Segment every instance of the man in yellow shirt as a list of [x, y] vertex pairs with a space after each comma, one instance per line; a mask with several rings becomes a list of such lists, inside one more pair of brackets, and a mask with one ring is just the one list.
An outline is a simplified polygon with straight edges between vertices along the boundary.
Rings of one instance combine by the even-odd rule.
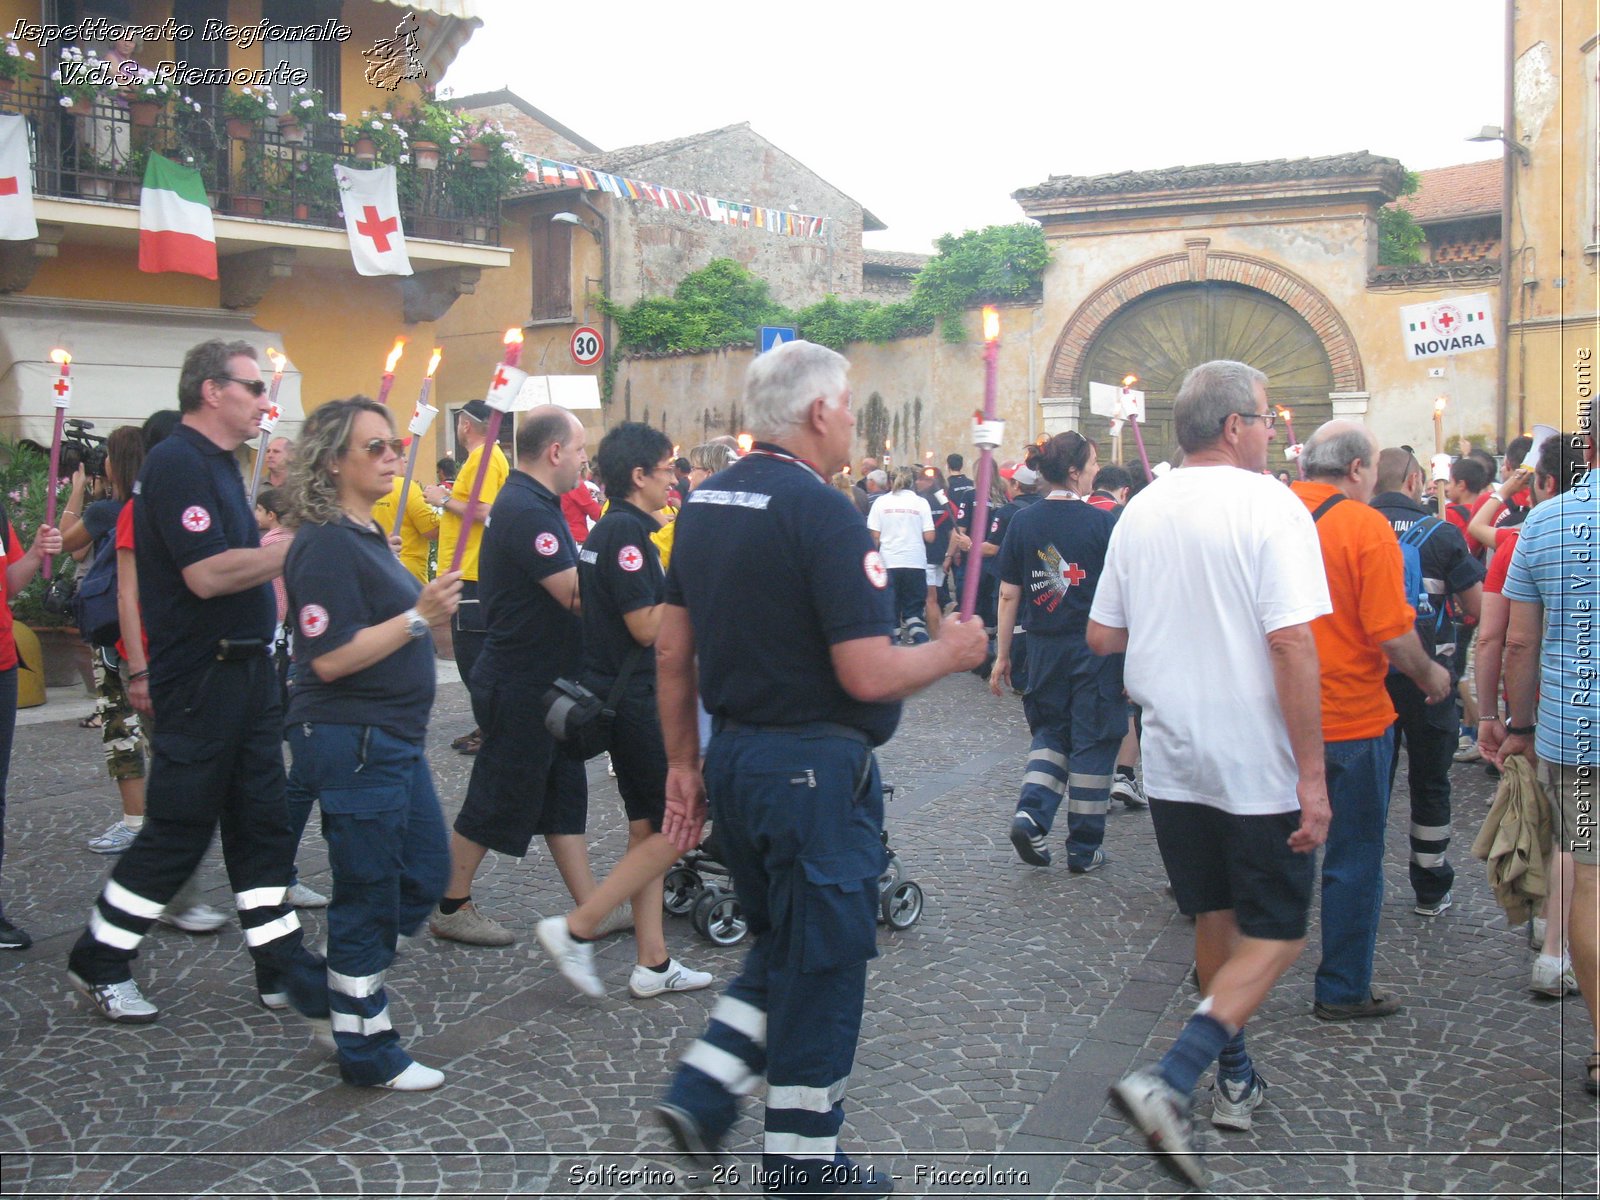
[[[485, 643], [485, 620], [478, 597], [479, 553], [485, 521], [494, 500], [509, 475], [509, 463], [497, 444], [490, 449], [480, 497], [480, 504], [472, 529], [466, 532], [466, 547], [460, 566], [462, 573], [461, 600], [452, 624], [454, 653], [462, 681], [470, 686], [472, 671]], [[483, 462], [490, 408], [483, 400], [471, 400], [458, 411], [456, 429], [458, 445], [469, 451], [451, 488], [438, 483], [423, 490], [427, 503], [442, 509], [438, 534], [438, 559], [441, 570], [448, 569], [454, 557], [457, 541], [462, 535], [462, 523], [478, 472]], [[476, 753], [480, 733], [476, 730], [456, 743], [456, 748], [466, 753]]]
[[[404, 517], [400, 526], [401, 545], [399, 555], [400, 563], [423, 584], [428, 583], [428, 543], [438, 540], [440, 517], [425, 499], [422, 486], [413, 480], [405, 502]], [[405, 484], [404, 475], [397, 475], [390, 493], [374, 503], [372, 511], [373, 519], [386, 534], [393, 533], [401, 489]]]

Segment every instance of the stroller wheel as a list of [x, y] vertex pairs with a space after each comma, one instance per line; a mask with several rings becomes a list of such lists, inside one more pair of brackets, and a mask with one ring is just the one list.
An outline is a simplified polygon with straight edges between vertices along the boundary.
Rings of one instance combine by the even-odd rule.
[[701, 875], [691, 868], [680, 865], [672, 868], [665, 876], [663, 887], [663, 901], [665, 912], [679, 916], [690, 913], [704, 885]]
[[694, 927], [701, 935], [716, 945], [729, 946], [739, 943], [747, 936], [748, 928], [736, 896], [713, 885], [701, 895], [694, 908], [693, 917]]
[[900, 883], [882, 897], [881, 911], [884, 922], [893, 929], [902, 930], [909, 928], [919, 920], [924, 906], [923, 890], [913, 880]]
[[898, 856], [891, 856], [889, 863], [878, 881], [880, 896], [887, 895], [900, 881], [902, 877], [902, 869]]

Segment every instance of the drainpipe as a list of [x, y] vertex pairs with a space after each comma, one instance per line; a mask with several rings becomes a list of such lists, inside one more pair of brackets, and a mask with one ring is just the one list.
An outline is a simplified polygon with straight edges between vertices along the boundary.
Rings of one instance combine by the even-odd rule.
[[[579, 191], [575, 197], [581, 205], [593, 214], [599, 224], [600, 232], [597, 238], [602, 254], [602, 289], [607, 301], [612, 300], [610, 238], [608, 217], [588, 199], [585, 192]], [[605, 354], [610, 355], [617, 352], [613, 338], [612, 320], [607, 312], [602, 315], [602, 334], [605, 344]]]
[[[1504, 34], [1505, 56], [1503, 71], [1503, 129], [1500, 263], [1501, 271], [1500, 304], [1502, 333], [1497, 350], [1497, 367], [1499, 398], [1496, 414], [1498, 445], [1503, 449], [1509, 441], [1510, 397], [1509, 360], [1513, 289], [1512, 275], [1513, 261], [1511, 242], [1513, 225], [1514, 183], [1516, 139], [1514, 81], [1516, 0], [1505, 0]], [[1516, 408], [1517, 432], [1526, 428], [1525, 397], [1519, 386]]]

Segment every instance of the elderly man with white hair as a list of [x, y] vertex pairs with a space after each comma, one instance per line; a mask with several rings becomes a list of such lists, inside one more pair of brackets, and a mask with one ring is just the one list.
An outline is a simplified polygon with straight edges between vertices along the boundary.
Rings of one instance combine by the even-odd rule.
[[[657, 1114], [682, 1152], [712, 1154], [735, 1122], [738, 1099], [767, 1077], [761, 1188], [774, 1195], [838, 1192], [871, 1197], [893, 1191], [885, 1177], [852, 1162], [838, 1147], [842, 1108], [863, 1012], [867, 963], [876, 954], [877, 880], [885, 866], [882, 790], [874, 750], [894, 733], [904, 699], [945, 674], [981, 663], [987, 643], [978, 622], [945, 621], [937, 639], [911, 648], [894, 645], [888, 571], [850, 500], [826, 482], [848, 459], [855, 424], [845, 358], [819, 345], [795, 340], [754, 359], [747, 376], [743, 409], [756, 441], [750, 453], [693, 492], [680, 514], [657, 641], [658, 700], [669, 765], [664, 833], [685, 851], [699, 843], [709, 793], [720, 850], [755, 939], [741, 971], [714, 1007], [706, 1031], [685, 1054]], [[714, 733], [701, 763], [696, 693], [712, 716]]]

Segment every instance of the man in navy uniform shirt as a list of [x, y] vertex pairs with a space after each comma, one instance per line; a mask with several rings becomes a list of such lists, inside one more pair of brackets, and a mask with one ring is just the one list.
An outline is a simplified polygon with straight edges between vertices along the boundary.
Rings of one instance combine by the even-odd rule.
[[[835, 1191], [878, 1196], [892, 1189], [882, 1177], [851, 1162], [838, 1148], [843, 1096], [859, 1033], [868, 960], [876, 955], [877, 880], [884, 867], [881, 782], [872, 750], [893, 735], [902, 699], [947, 673], [979, 665], [987, 644], [978, 622], [945, 621], [939, 639], [914, 647], [895, 647], [887, 571], [851, 501], [825, 481], [848, 460], [855, 423], [843, 356], [800, 340], [758, 356], [748, 371], [743, 409], [757, 441], [751, 453], [695, 490], [680, 515], [657, 642], [658, 697], [669, 764], [664, 832], [684, 851], [698, 843], [711, 795], [719, 845], [755, 939], [741, 972], [715, 1006], [705, 1033], [684, 1056], [658, 1115], [682, 1151], [712, 1153], [735, 1121], [737, 1098], [767, 1076], [762, 1185], [776, 1195]], [[702, 766], [695, 700], [699, 690], [715, 730]]]
[[487, 850], [524, 858], [534, 834], [542, 834], [574, 899], [581, 903], [595, 887], [584, 838], [588, 802], [584, 764], [562, 753], [542, 723], [541, 697], [557, 677], [576, 677], [582, 656], [576, 547], [558, 498], [575, 486], [588, 462], [584, 426], [565, 408], [544, 405], [525, 414], [516, 433], [516, 464], [495, 501], [480, 551], [480, 593], [488, 631], [470, 683], [473, 711], [484, 737], [451, 838], [451, 879], [428, 928], [437, 937], [478, 945], [499, 946], [513, 943], [513, 933], [471, 904], [471, 884]]
[[71, 984], [109, 1020], [125, 1023], [148, 1023], [159, 1016], [132, 979], [130, 963], [154, 920], [198, 866], [220, 822], [224, 858], [258, 979], [272, 977], [294, 1007], [325, 1029], [328, 1011], [324, 965], [303, 946], [300, 920], [286, 899], [297, 841], [288, 818], [282, 751], [283, 714], [270, 652], [276, 612], [270, 580], [281, 573], [289, 540], [264, 549], [233, 451], [255, 435], [268, 405], [254, 347], [247, 343], [210, 340], [188, 351], [178, 380], [181, 423], [146, 459], [134, 495], [135, 548], [143, 616], [149, 642], [149, 668], [129, 678], [136, 704], [146, 686], [155, 711], [145, 825], [118, 862], [69, 958]]
[[[1402, 741], [1407, 751], [1410, 810], [1410, 876], [1417, 914], [1433, 918], [1451, 906], [1454, 871], [1446, 856], [1451, 838], [1451, 786], [1449, 776], [1458, 742], [1460, 711], [1457, 697], [1432, 705], [1411, 679], [1391, 670], [1385, 682], [1398, 714], [1389, 781], [1393, 787]], [[1428, 654], [1447, 669], [1452, 669], [1457, 629], [1445, 606], [1452, 596], [1462, 615], [1477, 619], [1486, 569], [1473, 557], [1459, 529], [1428, 512], [1419, 501], [1424, 489], [1423, 469], [1412, 453], [1404, 448], [1386, 448], [1378, 456], [1377, 494], [1370, 502], [1402, 537], [1415, 525], [1426, 521], [1433, 529], [1411, 535], [1417, 540], [1427, 605], [1419, 604], [1419, 597], [1406, 598], [1418, 610], [1416, 629]]]

